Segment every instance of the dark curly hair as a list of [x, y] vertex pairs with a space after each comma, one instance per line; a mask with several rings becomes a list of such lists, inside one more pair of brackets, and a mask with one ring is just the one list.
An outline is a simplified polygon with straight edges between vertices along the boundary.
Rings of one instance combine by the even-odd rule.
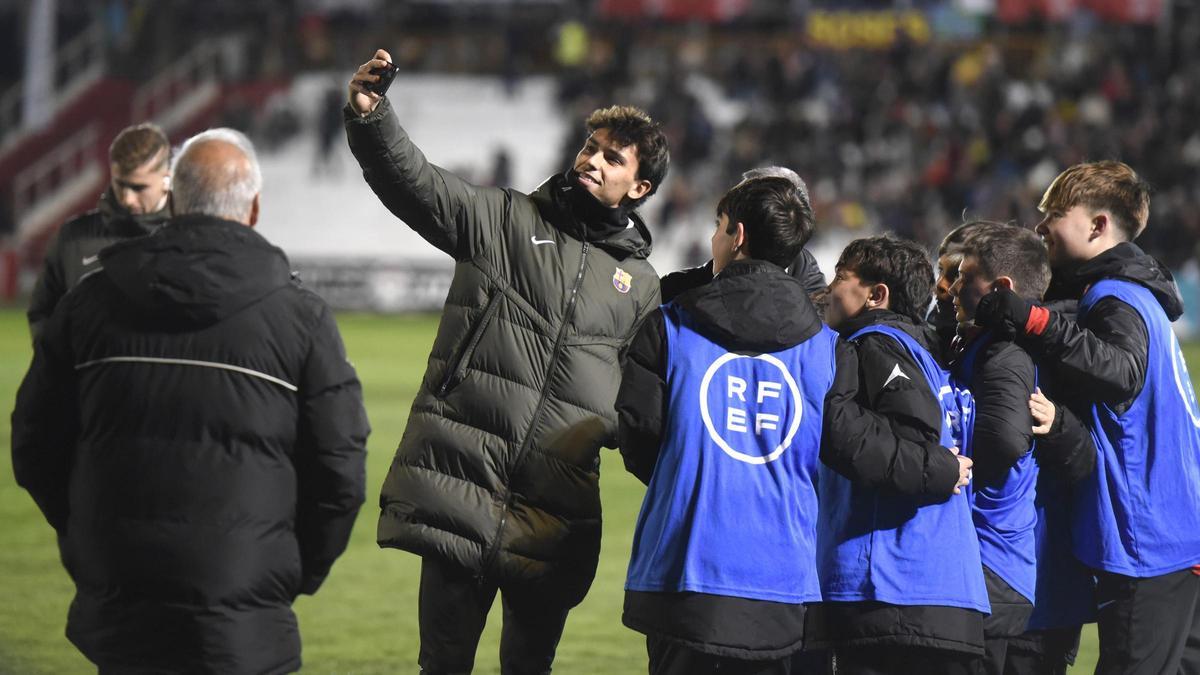
[[843, 251], [836, 265], [836, 269], [852, 271], [867, 284], [885, 284], [889, 289], [889, 309], [918, 323], [922, 322], [931, 300], [934, 286], [933, 267], [925, 249], [914, 242], [897, 238], [889, 234], [854, 240]]
[[633, 106], [612, 106], [596, 110], [586, 119], [586, 127], [589, 135], [600, 129], [606, 129], [611, 139], [622, 147], [632, 145], [636, 147], [638, 163], [637, 179], [650, 181], [650, 190], [641, 198], [633, 202], [634, 207], [638, 206], [656, 192], [667, 175], [670, 161], [667, 139], [659, 123], [655, 122], [645, 111]]

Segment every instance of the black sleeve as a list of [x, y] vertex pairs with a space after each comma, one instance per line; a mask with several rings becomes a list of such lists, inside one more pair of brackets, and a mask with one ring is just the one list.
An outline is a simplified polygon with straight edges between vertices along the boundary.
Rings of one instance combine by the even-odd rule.
[[863, 396], [860, 400], [864, 406], [887, 418], [897, 435], [914, 442], [938, 442], [941, 436], [942, 422], [942, 410], [917, 363], [905, 348], [893, 338], [877, 334], [867, 334], [858, 340], [859, 387]]
[[1097, 450], [1091, 434], [1078, 416], [1067, 407], [1055, 402], [1055, 418], [1048, 433], [1037, 437], [1034, 455], [1040, 471], [1052, 473], [1068, 483], [1074, 483], [1088, 476], [1095, 469]]
[[630, 344], [623, 363], [621, 383], [616, 401], [618, 421], [618, 446], [627, 470], [644, 483], [649, 483], [660, 452], [666, 412], [665, 351], [664, 321], [661, 309], [655, 309], [646, 319]]
[[995, 485], [1003, 482], [1012, 466], [1030, 450], [1033, 440], [1032, 427], [1034, 423], [1029, 407], [1029, 398], [1036, 385], [1034, 365], [1028, 354], [1012, 342], [998, 342], [988, 346], [971, 379], [971, 388], [976, 408], [973, 438], [974, 481], [984, 485]]
[[824, 291], [827, 287], [825, 278], [813, 255], [807, 248], [803, 248], [788, 269], [790, 275], [799, 280], [804, 286], [807, 293], [811, 295]]
[[1053, 311], [1043, 335], [1023, 338], [1039, 361], [1047, 359], [1056, 364], [1056, 373], [1062, 378], [1072, 397], [1081, 401], [1099, 402], [1118, 407], [1136, 397], [1144, 384], [1148, 359], [1149, 337], [1144, 321], [1132, 306], [1116, 298], [1106, 297], [1097, 302], [1087, 314], [1087, 329]]
[[661, 302], [666, 304], [682, 293], [708, 283], [713, 279], [712, 266], [712, 259], [704, 264], [693, 268], [688, 268], [667, 274], [660, 280]]
[[79, 430], [76, 378], [73, 359], [69, 344], [68, 313], [65, 306], [47, 318], [34, 342], [34, 355], [30, 368], [19, 388], [12, 417], [12, 458], [16, 483], [29, 492], [49, 523], [61, 534], [65, 534], [69, 510], [68, 490], [71, 470]]
[[[859, 352], [854, 345], [839, 340], [837, 348], [835, 381], [825, 400], [820, 458], [829, 467], [848, 479], [864, 486], [910, 495], [925, 494], [947, 496], [951, 495], [959, 477], [958, 461], [954, 454], [934, 441], [913, 441], [898, 436], [887, 418], [862, 406], [866, 392], [860, 390]], [[939, 427], [941, 414], [939, 405], [937, 414]]]
[[32, 337], [36, 339], [46, 321], [67, 290], [59, 252], [59, 240], [62, 235], [61, 227], [59, 233], [55, 235], [47, 248], [41, 271], [32, 292], [30, 305], [27, 311], [27, 316]]
[[353, 367], [347, 359], [342, 341], [332, 315], [325, 307], [315, 328], [300, 387], [300, 425], [295, 463], [299, 486], [296, 533], [299, 542], [303, 574], [301, 592], [311, 594], [319, 588], [336, 559], [346, 548], [358, 510], [365, 499], [365, 464], [366, 442], [369, 430], [360, 384]]

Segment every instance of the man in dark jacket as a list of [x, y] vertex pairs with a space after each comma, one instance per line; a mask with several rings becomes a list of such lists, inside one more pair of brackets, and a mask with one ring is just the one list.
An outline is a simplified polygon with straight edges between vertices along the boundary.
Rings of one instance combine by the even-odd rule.
[[299, 593], [314, 594], [346, 545], [364, 493], [367, 424], [360, 388], [328, 306], [292, 279], [285, 255], [254, 232], [261, 179], [250, 142], [233, 130], [211, 130], [185, 144], [177, 164], [173, 203], [177, 215], [154, 235], [119, 243], [100, 251], [100, 268], [64, 297], [36, 341], [33, 363], [19, 391], [13, 418], [13, 463], [18, 483], [28, 490], [58, 534], [63, 563], [77, 587], [66, 627], [69, 639], [105, 672], [287, 673], [300, 669], [300, 637], [291, 605]]
[[[768, 673], [804, 672], [812, 657], [791, 658], [803, 646], [806, 604], [820, 599], [816, 574], [817, 468], [822, 435], [834, 437], [829, 443], [855, 446], [845, 454], [860, 454], [868, 445], [877, 454], [910, 455], [879, 467], [880, 482], [892, 481], [907, 470], [913, 475], [895, 482], [950, 493], [960, 475], [952, 455], [936, 443], [919, 445], [895, 439], [887, 422], [854, 405], [854, 391], [841, 391], [834, 383], [858, 387], [853, 349], [822, 323], [803, 286], [783, 270], [812, 232], [812, 212], [796, 185], [782, 177], [747, 179], [729, 191], [718, 206], [719, 220], [712, 242], [715, 278], [653, 312], [630, 347], [617, 404], [621, 452], [628, 469], [649, 485], [634, 537], [623, 620], [627, 626], [646, 634], [651, 673], [755, 672]], [[943, 473], [926, 465], [929, 457], [946, 459]]]
[[[712, 259], [702, 265], [672, 272], [662, 278], [660, 284], [663, 303], [669, 302], [681, 293], [711, 281], [714, 276]], [[790, 276], [799, 280], [810, 297], [816, 298], [824, 295], [826, 288], [825, 278], [811, 252], [803, 246], [785, 268]], [[772, 166], [753, 169], [745, 172], [742, 177], [743, 182], [754, 178], [771, 177], [780, 177], [788, 180], [796, 186], [799, 199], [811, 210], [811, 205], [806, 184], [800, 176], [790, 169], [780, 166]]]
[[1170, 273], [1131, 242], [1145, 227], [1149, 213], [1149, 188], [1130, 167], [1120, 162], [1106, 161], [1074, 165], [1055, 178], [1038, 207], [1047, 215], [1036, 229], [1047, 243], [1052, 266], [1075, 277], [1065, 283], [1082, 290], [1075, 321], [1002, 290], [983, 298], [975, 321], [996, 331], [1010, 333], [1041, 365], [1053, 371], [1061, 396], [1088, 412], [1085, 418], [1099, 452], [1095, 472], [1078, 484], [1072, 508], [1074, 553], [1096, 573], [1100, 652], [1097, 673], [1160, 673], [1180, 671], [1183, 663], [1200, 655], [1184, 653], [1189, 633], [1200, 619], [1200, 579], [1191, 569], [1200, 559], [1200, 412], [1183, 355], [1169, 323], [1183, 314], [1182, 301]]
[[96, 209], [72, 219], [61, 226], [46, 251], [42, 270], [33, 291], [27, 315], [32, 335], [36, 337], [41, 325], [51, 314], [63, 295], [75, 285], [83, 275], [98, 269], [98, 252], [115, 241], [149, 234], [167, 219], [167, 198], [170, 182], [170, 143], [160, 128], [148, 122], [123, 129], [109, 146], [110, 186], [102, 195]]
[[599, 448], [615, 442], [619, 357], [641, 320], [659, 303], [658, 276], [647, 261], [651, 235], [634, 210], [661, 184], [669, 162], [665, 137], [657, 124], [636, 108], [616, 107], [595, 111], [587, 122], [589, 135], [572, 168], [527, 195], [508, 189], [477, 187], [428, 162], [402, 129], [388, 101], [363, 87], [377, 78], [369, 71], [389, 65], [390, 57], [382, 49], [353, 76], [345, 119], [349, 143], [368, 183], [387, 208], [429, 242], [455, 259], [455, 272], [427, 370], [394, 461], [382, 488], [379, 545], [403, 549], [423, 556], [420, 600], [421, 666], [427, 673], [470, 672], [486, 615], [499, 589], [505, 607], [500, 659], [504, 673], [548, 673], [569, 609], [581, 601], [594, 578], [600, 543]]

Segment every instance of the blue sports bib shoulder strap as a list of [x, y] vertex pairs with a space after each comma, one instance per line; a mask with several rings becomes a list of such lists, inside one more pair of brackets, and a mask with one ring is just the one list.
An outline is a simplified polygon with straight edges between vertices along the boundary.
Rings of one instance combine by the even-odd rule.
[[1158, 302], [1150, 290], [1134, 282], [1118, 279], [1103, 279], [1090, 286], [1080, 301], [1078, 311], [1082, 319], [1098, 301], [1106, 297], [1114, 297], [1137, 307], [1141, 302], [1153, 306], [1158, 306]]
[[929, 351], [914, 338], [906, 332], [898, 328], [884, 324], [873, 324], [857, 331], [848, 337], [848, 341], [855, 342], [865, 335], [873, 333], [889, 336], [901, 344], [921, 369], [932, 390], [934, 397], [940, 400], [941, 396], [939, 390], [947, 378], [947, 373], [933, 358]]

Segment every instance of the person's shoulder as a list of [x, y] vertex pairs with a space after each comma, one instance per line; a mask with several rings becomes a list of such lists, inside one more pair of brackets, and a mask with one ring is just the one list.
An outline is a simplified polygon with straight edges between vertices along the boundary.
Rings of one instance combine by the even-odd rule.
[[332, 312], [332, 308], [323, 297], [304, 285], [299, 273], [293, 273], [287, 285], [282, 291], [281, 295], [289, 301], [296, 309], [312, 317], [314, 321], [322, 315]]
[[986, 346], [979, 358], [974, 369], [973, 377], [989, 385], [996, 385], [1002, 382], [1010, 382], [1014, 384], [1023, 381], [1022, 388], [1035, 377], [1035, 367], [1032, 357], [1021, 347], [1010, 341], [994, 341]]
[[99, 210], [94, 209], [76, 215], [70, 218], [59, 227], [59, 238], [102, 233], [104, 228], [103, 216]]

